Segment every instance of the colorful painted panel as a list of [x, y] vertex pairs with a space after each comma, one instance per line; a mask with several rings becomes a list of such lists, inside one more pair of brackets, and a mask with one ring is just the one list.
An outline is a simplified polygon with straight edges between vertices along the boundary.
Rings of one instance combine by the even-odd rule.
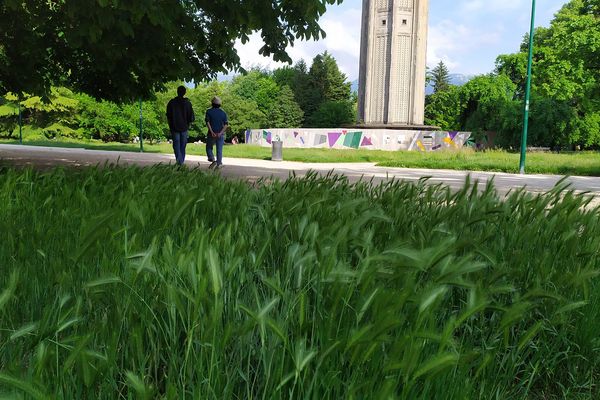
[[327, 143], [327, 137], [326, 135], [318, 134], [314, 136], [314, 146], [319, 146], [323, 144]]
[[344, 146], [346, 147], [350, 147], [356, 149], [358, 149], [360, 145], [360, 141], [362, 136], [362, 132], [349, 132], [345, 134], [344, 142]]
[[369, 137], [365, 136], [362, 141], [361, 143], [361, 147], [368, 146], [372, 146], [373, 144], [372, 139]]
[[426, 131], [394, 130], [381, 128], [365, 129], [354, 131], [310, 128], [306, 129], [269, 129], [251, 130], [246, 133], [246, 143], [271, 147], [273, 140], [280, 140], [284, 142], [284, 148], [301, 148], [326, 147], [338, 149], [356, 149], [363, 148], [393, 151], [443, 151], [454, 150], [462, 148], [471, 136], [470, 132]]
[[333, 147], [342, 134], [338, 132], [330, 132], [329, 134], [328, 132], [329, 147]]

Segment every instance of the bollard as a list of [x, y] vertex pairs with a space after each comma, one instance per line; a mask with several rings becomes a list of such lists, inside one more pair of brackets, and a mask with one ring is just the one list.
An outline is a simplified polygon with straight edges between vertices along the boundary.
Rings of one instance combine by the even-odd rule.
[[273, 141], [272, 144], [272, 155], [271, 160], [274, 161], [282, 161], [283, 159], [282, 153], [283, 143], [282, 141]]

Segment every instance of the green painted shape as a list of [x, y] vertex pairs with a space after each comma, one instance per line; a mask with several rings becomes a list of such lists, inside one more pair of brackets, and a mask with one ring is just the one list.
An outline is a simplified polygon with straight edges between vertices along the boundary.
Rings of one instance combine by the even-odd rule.
[[362, 132], [349, 132], [345, 134], [344, 142], [344, 146], [353, 148], [358, 149], [360, 145], [360, 141], [362, 136]]

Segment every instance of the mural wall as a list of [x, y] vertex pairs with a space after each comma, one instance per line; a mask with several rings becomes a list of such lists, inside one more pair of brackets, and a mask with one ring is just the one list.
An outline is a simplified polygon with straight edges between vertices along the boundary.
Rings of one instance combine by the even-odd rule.
[[246, 130], [246, 143], [270, 147], [273, 141], [283, 141], [283, 146], [287, 148], [324, 148], [347, 149], [366, 149], [394, 151], [398, 150], [435, 151], [446, 149], [457, 149], [462, 147], [468, 142], [471, 132], [441, 132], [377, 129], [349, 129], [345, 130], [327, 129], [260, 129], [260, 130]]

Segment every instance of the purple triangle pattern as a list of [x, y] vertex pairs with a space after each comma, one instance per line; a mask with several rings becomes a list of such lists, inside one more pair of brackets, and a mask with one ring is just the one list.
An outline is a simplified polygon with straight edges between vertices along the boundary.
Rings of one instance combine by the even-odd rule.
[[454, 140], [458, 133], [457, 131], [452, 131], [450, 132], [449, 133], [450, 139], [453, 140]]
[[329, 134], [328, 132], [329, 147], [333, 147], [342, 134], [338, 132], [330, 132]]
[[362, 141], [361, 146], [371, 146], [373, 145], [372, 140], [370, 137], [365, 136]]

